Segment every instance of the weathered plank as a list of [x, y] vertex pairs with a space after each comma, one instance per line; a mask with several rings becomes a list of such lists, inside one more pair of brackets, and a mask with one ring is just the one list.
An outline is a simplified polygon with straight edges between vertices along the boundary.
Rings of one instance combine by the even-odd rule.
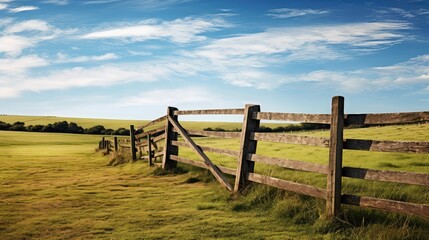
[[137, 129], [142, 129], [146, 127], [154, 125], [158, 123], [166, 120], [167, 118], [167, 116], [165, 115], [163, 116], [162, 116], [156, 119], [141, 126], [138, 126]]
[[[238, 157], [239, 153], [238, 151], [217, 148], [198, 145], [196, 145], [204, 151], [206, 151], [219, 154], [227, 155], [235, 157]], [[185, 142], [173, 141], [172, 144], [176, 146], [183, 147], [189, 147], [189, 145]]]
[[[168, 119], [165, 125], [165, 138], [164, 149], [164, 153], [162, 161], [162, 167], [164, 170], [168, 170], [176, 167], [177, 163], [176, 161], [172, 161], [170, 157], [172, 155], [178, 155], [178, 147], [171, 144], [172, 141], [177, 141], [178, 134], [174, 132], [173, 131], [174, 128]], [[174, 111], [178, 109], [174, 107], [168, 107], [167, 110], [167, 116], [169, 116], [177, 120], [177, 116], [174, 115]]]
[[203, 160], [208, 167], [209, 170], [221, 184], [222, 185], [230, 191], [234, 190], [233, 189], [231, 185], [228, 181], [222, 174], [222, 173], [210, 160], [205, 154], [195, 143], [188, 135], [185, 130], [172, 116], [168, 116], [168, 121], [170, 122], [183, 138], [189, 145], [194, 152]]
[[236, 115], [240, 115], [244, 113], [244, 109], [209, 109], [207, 110], [185, 110], [175, 111], [174, 114], [177, 115], [216, 115], [225, 114]]
[[153, 142], [156, 143], [165, 138], [165, 134], [163, 134], [158, 136], [157, 136], [153, 138]]
[[326, 190], [312, 186], [304, 184], [288, 181], [272, 177], [262, 175], [254, 173], [249, 173], [247, 177], [249, 181], [257, 182], [258, 183], [263, 184], [290, 191], [318, 198], [325, 199], [326, 197]]
[[372, 208], [393, 212], [415, 215], [420, 217], [429, 218], [429, 205], [404, 202], [391, 200], [374, 198], [370, 197], [364, 197], [352, 195], [342, 195], [341, 202], [345, 204], [356, 205], [356, 206]]
[[[171, 159], [172, 159], [179, 162], [191, 165], [202, 168], [207, 169], [208, 169], [208, 167], [204, 162], [191, 160], [189, 159], [173, 155], [171, 155]], [[220, 166], [216, 166], [220, 169], [219, 170], [226, 174], [233, 175], [237, 174], [236, 173], [236, 170], [231, 168]]]
[[384, 152], [392, 152], [413, 153], [429, 153], [429, 142], [413, 142], [391, 141], [384, 141], [370, 140], [350, 139], [346, 139], [344, 143], [344, 149], [361, 150], [373, 151]]
[[155, 158], [161, 156], [165, 155], [164, 154], [164, 152], [158, 152], [153, 155], [154, 157]]
[[284, 159], [272, 157], [263, 156], [254, 154], [248, 154], [247, 159], [247, 160], [278, 166], [290, 169], [317, 173], [326, 174], [328, 173], [328, 166], [326, 165], [319, 164], [300, 161], [294, 160]]
[[165, 132], [165, 126], [160, 127], [155, 129], [153, 129], [149, 131], [138, 134], [135, 135], [135, 138], [138, 139], [144, 138], [148, 136], [147, 135], [151, 134], [152, 135], [163, 133]]
[[327, 138], [319, 137], [307, 136], [297, 135], [293, 135], [285, 133], [265, 133], [255, 132], [250, 134], [250, 138], [253, 140], [261, 141], [276, 142], [294, 144], [308, 145], [312, 146], [323, 147], [329, 147], [329, 139]]
[[392, 124], [415, 123], [429, 121], [429, 114], [428, 110], [423, 112], [414, 112], [392, 113], [368, 114], [349, 114], [345, 115], [345, 124], [350, 124], [363, 125]]
[[360, 168], [347, 167], [343, 167], [342, 172], [342, 176], [345, 177], [379, 181], [400, 183], [413, 184], [418, 185], [429, 186], [429, 174], [417, 173], [405, 172], [401, 172], [381, 170], [376, 170]]
[[253, 119], [264, 120], [271, 120], [288, 121], [306, 123], [328, 124], [330, 124], [330, 114], [311, 114], [293, 113], [289, 113], [267, 112], [260, 112], [258, 113], [254, 113], [253, 115]]
[[130, 147], [132, 146], [123, 144], [119, 144], [117, 145], [123, 148], [132, 148]]
[[240, 138], [241, 136], [241, 132], [229, 132], [211, 131], [192, 130], [186, 130], [189, 135], [203, 136], [210, 137], [229, 138]]
[[245, 107], [244, 117], [240, 142], [239, 155], [237, 161], [237, 170], [234, 188], [234, 192], [238, 192], [241, 190], [245, 189], [246, 185], [248, 185], [248, 181], [246, 177], [248, 173], [254, 172], [254, 162], [247, 160], [247, 155], [256, 153], [257, 145], [257, 141], [252, 139], [251, 138], [251, 133], [259, 130], [260, 120], [254, 119], [252, 117], [254, 113], [260, 112], [260, 106], [247, 104]]
[[342, 171], [343, 145], [344, 114], [344, 97], [340, 96], [336, 96], [332, 98], [331, 113], [331, 118], [329, 148], [329, 158], [327, 179], [326, 204], [326, 212], [327, 216], [331, 218], [335, 217], [339, 214], [341, 205]]

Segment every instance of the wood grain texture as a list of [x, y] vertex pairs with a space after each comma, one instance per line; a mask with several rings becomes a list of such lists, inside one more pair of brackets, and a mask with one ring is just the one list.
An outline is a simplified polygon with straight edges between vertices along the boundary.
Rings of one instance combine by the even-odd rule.
[[300, 161], [277, 158], [257, 155], [255, 154], [248, 154], [247, 159], [251, 161], [258, 162], [266, 164], [278, 166], [290, 169], [318, 173], [323, 174], [327, 174], [328, 172], [328, 166], [326, 165], [319, 164]]
[[346, 139], [344, 143], [344, 149], [358, 150], [362, 150], [382, 152], [392, 152], [413, 153], [429, 153], [429, 142], [412, 142], [390, 141], [380, 141], [372, 140], [350, 139]]
[[260, 106], [247, 104], [245, 108], [242, 130], [240, 142], [239, 155], [237, 159], [237, 170], [234, 188], [234, 192], [238, 192], [246, 188], [246, 185], [248, 185], [248, 181], [246, 177], [248, 173], [254, 172], [254, 162], [247, 160], [247, 155], [256, 153], [257, 145], [257, 141], [251, 138], [251, 133], [259, 130], [260, 120], [254, 119], [252, 117], [254, 113], [260, 112]]
[[[217, 148], [204, 146], [198, 145], [198, 147], [202, 149], [204, 151], [220, 154], [236, 157], [238, 157], [239, 153], [238, 151]], [[176, 146], [183, 147], [188, 147], [189, 149], [189, 145], [185, 142], [173, 141], [172, 144]]]
[[292, 144], [297, 144], [313, 146], [321, 147], [325, 147], [325, 148], [329, 147], [329, 140], [328, 138], [318, 137], [306, 136], [298, 135], [294, 135], [283, 133], [263, 133], [255, 132], [250, 134], [250, 136], [252, 140], [263, 141], [272, 142], [276, 142]]
[[341, 202], [345, 204], [353, 205], [362, 207], [373, 208], [387, 211], [414, 215], [419, 216], [425, 218], [429, 218], [429, 205], [421, 204], [410, 203], [398, 201], [368, 197], [357, 196], [353, 195], [343, 195]]
[[212, 163], [211, 161], [205, 154], [195, 143], [188, 135], [185, 130], [172, 116], [168, 116], [168, 120], [179, 133], [188, 144], [191, 148], [204, 162], [208, 167], [209, 170], [219, 182], [222, 186], [224, 186], [227, 190], [232, 191], [233, 189], [231, 185], [228, 181], [228, 180], [217, 167], [217, 166]]
[[244, 113], [244, 109], [208, 109], [206, 110], [185, 110], [175, 111], [174, 114], [177, 115], [218, 115], [225, 114], [236, 115], [240, 115]]
[[229, 138], [240, 138], [241, 136], [241, 132], [226, 132], [214, 131], [210, 131], [192, 130], [188, 129], [186, 130], [189, 135], [203, 136], [210, 137]]
[[328, 166], [326, 200], [326, 213], [329, 218], [337, 217], [340, 212], [341, 202], [342, 174], [343, 146], [344, 113], [344, 98], [340, 96], [336, 96], [332, 98], [331, 111], [330, 137], [329, 144], [329, 159]]
[[[204, 162], [191, 160], [189, 159], [173, 155], [171, 155], [171, 159], [172, 159], [179, 162], [191, 165], [202, 168], [207, 169], [208, 169], [208, 167]], [[236, 170], [231, 168], [221, 166], [217, 166], [218, 169], [219, 167], [219, 170], [226, 174], [233, 175], [237, 174], [236, 173]]]
[[156, 135], [161, 134], [165, 132], [165, 126], [163, 126], [158, 128], [157, 128], [149, 131], [138, 134], [135, 135], [136, 140], [137, 139], [141, 139], [146, 137], [150, 134], [152, 135]]
[[428, 110], [423, 112], [414, 112], [392, 113], [366, 114], [349, 114], [345, 115], [345, 123], [348, 125], [352, 124], [359, 125], [374, 125], [393, 124], [416, 123], [420, 122], [429, 121], [429, 114]]
[[[172, 141], [177, 141], [178, 134], [172, 130], [175, 129], [168, 119], [165, 124], [165, 128], [164, 149], [164, 153], [162, 161], [162, 167], [165, 171], [166, 170], [172, 169], [176, 167], [177, 163], [176, 161], [172, 161], [170, 158], [171, 155], [178, 155], [178, 147], [171, 144]], [[178, 109], [174, 107], [168, 107], [167, 109], [167, 113], [166, 115], [171, 117], [176, 120], [178, 119], [177, 116], [174, 116], [174, 112]]]
[[342, 176], [351, 178], [355, 178], [369, 180], [374, 180], [379, 181], [401, 183], [427, 186], [429, 186], [429, 174], [417, 173], [405, 172], [401, 172], [381, 170], [374, 170], [362, 168], [343, 167]]
[[264, 120], [271, 120], [288, 121], [306, 123], [328, 124], [330, 124], [330, 114], [311, 114], [293, 113], [289, 113], [269, 112], [261, 112], [253, 114], [253, 119]]
[[254, 173], [249, 173], [247, 177], [249, 179], [248, 180], [262, 184], [263, 184], [290, 191], [310, 196], [318, 198], [325, 199], [326, 197], [326, 190], [312, 186], [294, 182], [284, 180], [272, 177], [262, 175]]

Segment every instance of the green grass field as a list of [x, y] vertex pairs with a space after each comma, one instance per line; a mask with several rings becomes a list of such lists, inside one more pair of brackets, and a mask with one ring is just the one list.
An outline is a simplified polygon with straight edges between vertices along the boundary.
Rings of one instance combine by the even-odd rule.
[[2, 185], [0, 189], [0, 239], [86, 239], [90, 238], [103, 239], [213, 239], [220, 238], [243, 239], [282, 239], [286, 236], [300, 238], [310, 238], [323, 236], [311, 232], [311, 228], [304, 225], [293, 226], [283, 223], [276, 218], [259, 211], [250, 211], [238, 212], [231, 209], [231, 196], [215, 183], [186, 183], [188, 179], [198, 178], [201, 172], [195, 171], [178, 175], [154, 176], [151, 172], [155, 169], [140, 161], [116, 167], [106, 167], [107, 157], [94, 151], [100, 136], [60, 134], [16, 132], [0, 131], [0, 177]]
[[[101, 136], [0, 131], [0, 177], [2, 185], [0, 192], [0, 236], [4, 239], [84, 239], [88, 238], [107, 239], [285, 239], [289, 238], [302, 239], [426, 239], [429, 234], [429, 220], [343, 205], [345, 216], [340, 222], [333, 223], [322, 219], [325, 201], [256, 185], [245, 196], [239, 197], [228, 194], [207, 172], [179, 165], [183, 169], [192, 171], [176, 174], [159, 175], [156, 168], [148, 168], [146, 162], [139, 161], [114, 167], [106, 166], [109, 157], [94, 151]], [[344, 165], [380, 169], [429, 173], [429, 154], [411, 154], [381, 153], [345, 150]], [[425, 204], [429, 204], [429, 192], [427, 187], [411, 186], [343, 178], [344, 192], [358, 195], [382, 197]], [[419, 124], [346, 130], [345, 138], [429, 141], [429, 124]], [[259, 142], [257, 154], [327, 164], [328, 149], [285, 144]], [[256, 163], [256, 172], [322, 187], [326, 187], [326, 177], [322, 175], [291, 171]], [[233, 139], [195, 138], [202, 145], [238, 150], [238, 141]], [[216, 164], [234, 167], [237, 160], [215, 154], [208, 154]], [[180, 148], [179, 155], [198, 160], [187, 148]], [[326, 130], [301, 133], [322, 136], [330, 135]]]

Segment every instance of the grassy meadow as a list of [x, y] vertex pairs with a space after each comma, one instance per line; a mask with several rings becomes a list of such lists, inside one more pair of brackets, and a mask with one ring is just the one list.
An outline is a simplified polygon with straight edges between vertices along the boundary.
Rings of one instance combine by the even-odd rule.
[[0, 131], [0, 179], [2, 186], [0, 190], [0, 239], [166, 239], [215, 239], [220, 238], [243, 239], [284, 239], [286, 235], [291, 238], [307, 238], [322, 237], [322, 234], [313, 233], [310, 227], [303, 225], [291, 225], [282, 223], [276, 218], [259, 211], [233, 211], [231, 205], [232, 197], [215, 183], [194, 180], [208, 178], [204, 172], [198, 171], [162, 176], [152, 173], [157, 169], [147, 167], [147, 163], [140, 161], [115, 167], [106, 166], [108, 158], [99, 152], [94, 151], [100, 136], [61, 134]]
[[[0, 190], [0, 236], [4, 239], [227, 239], [426, 239], [429, 234], [429, 221], [419, 218], [343, 205], [344, 215], [339, 221], [327, 221], [323, 219], [324, 201], [255, 184], [244, 196], [234, 196], [227, 192], [205, 171], [180, 164], [176, 173], [165, 173], [140, 161], [113, 167], [106, 165], [109, 159], [100, 152], [94, 151], [101, 136], [65, 134], [0, 131], [0, 179], [2, 186]], [[429, 154], [382, 153], [344, 150], [344, 166], [351, 166], [398, 171], [429, 173]], [[429, 204], [429, 189], [425, 187], [343, 178], [344, 193], [393, 199]], [[404, 140], [429, 141], [429, 124], [409, 125], [345, 130], [345, 138], [354, 138], [384, 140]], [[257, 154], [318, 163], [327, 164], [328, 149], [277, 143], [259, 142]], [[326, 176], [282, 169], [277, 167], [256, 163], [255, 172], [322, 187], [326, 187]], [[237, 150], [240, 142], [234, 139], [194, 138], [200, 145]], [[209, 153], [209, 157], [217, 164], [235, 168], [236, 159]], [[179, 148], [179, 156], [199, 160], [188, 148]], [[328, 130], [297, 133], [319, 136], [329, 136]], [[184, 124], [186, 128], [203, 129], [202, 125], [189, 126]], [[213, 123], [209, 127], [219, 127]]]

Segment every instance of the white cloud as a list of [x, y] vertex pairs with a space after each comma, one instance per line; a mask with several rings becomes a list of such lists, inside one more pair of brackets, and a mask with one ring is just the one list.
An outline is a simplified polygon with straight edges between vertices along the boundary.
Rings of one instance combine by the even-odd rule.
[[78, 67], [67, 69], [44, 72], [38, 70], [38, 77], [30, 72], [16, 74], [13, 78], [4, 76], [0, 76], [0, 87], [4, 92], [0, 92], [0, 97], [17, 96], [24, 92], [34, 92], [65, 89], [81, 87], [102, 86], [108, 86], [131, 82], [148, 82], [161, 80], [178, 73], [175, 65], [162, 64], [156, 63], [128, 63], [124, 64], [114, 64], [83, 68], [84, 67]]
[[212, 92], [207, 89], [199, 87], [181, 87], [183, 88], [165, 89], [160, 89], [149, 91], [143, 92], [136, 96], [129, 97], [119, 100], [118, 105], [121, 106], [167, 106], [174, 105], [179, 107], [180, 106], [192, 103], [199, 103], [206, 104], [211, 103], [213, 99], [217, 99]]
[[389, 89], [412, 87], [424, 87], [429, 85], [429, 55], [422, 55], [404, 62], [389, 66], [369, 68], [346, 72], [324, 71], [317, 71], [301, 75], [296, 78], [300, 81], [313, 81], [328, 84], [336, 84], [339, 88], [351, 91], [355, 91]]
[[115, 2], [120, 1], [118, 0], [93, 0], [89, 1], [85, 1], [84, 3], [81, 4], [85, 5], [98, 4], [103, 4]]
[[20, 55], [23, 50], [32, 47], [36, 45], [40, 42], [50, 40], [62, 36], [70, 34], [75, 32], [77, 30], [71, 29], [62, 30], [54, 27], [45, 21], [41, 20], [29, 20], [18, 22], [14, 22], [13, 19], [5, 19], [2, 21], [0, 21], [0, 27], [4, 27], [0, 32], [0, 53], [6, 53], [7, 55], [14, 56]]
[[274, 18], [286, 18], [299, 17], [309, 15], [318, 15], [327, 14], [330, 12], [326, 10], [305, 9], [299, 9], [285, 8], [281, 8], [279, 9], [273, 9], [269, 10], [270, 13], [266, 15], [273, 17]]
[[[399, 43], [408, 37], [404, 34], [400, 33], [399, 30], [405, 30], [411, 28], [409, 24], [404, 22], [372, 22], [370, 23], [342, 24], [313, 27], [272, 28], [259, 33], [250, 34], [217, 40], [206, 46], [200, 48], [196, 53], [198, 56], [212, 59], [216, 59], [263, 54], [300, 54], [302, 59], [304, 55], [312, 59], [322, 59], [326, 57], [331, 60], [334, 55], [342, 56], [341, 48], [352, 49], [364, 49], [371, 50]], [[322, 46], [324, 50], [329, 50], [330, 54], [326, 56], [321, 52], [315, 55], [313, 49], [320, 49]], [[306, 50], [310, 50], [311, 54], [305, 54]], [[337, 47], [340, 50], [335, 51], [333, 47]]]
[[11, 25], [7, 26], [4, 30], [5, 33], [10, 34], [18, 33], [26, 31], [39, 31], [43, 32], [51, 30], [53, 28], [47, 22], [39, 20], [26, 20], [28, 21], [23, 21], [16, 24]]
[[39, 8], [35, 6], [20, 6], [22, 7], [13, 8], [9, 10], [10, 12], [15, 13], [21, 12], [28, 11], [38, 10]]
[[7, 9], [8, 5], [6, 4], [0, 3], [0, 10], [2, 10]]
[[63, 5], [67, 5], [69, 4], [69, 0], [46, 0], [41, 2], [44, 3], [58, 5], [62, 6]]
[[187, 43], [189, 42], [205, 40], [207, 38], [200, 35], [201, 33], [213, 31], [229, 26], [223, 19], [210, 19], [194, 18], [186, 17], [188, 18], [178, 19], [171, 21], [160, 21], [155, 19], [151, 19], [138, 23], [94, 32], [83, 35], [81, 38], [86, 39], [107, 39], [111, 38], [118, 39], [124, 39], [134, 41], [144, 41], [154, 39], [167, 39], [179, 43]]
[[32, 68], [44, 66], [48, 65], [48, 63], [45, 59], [41, 58], [36, 55], [27, 55], [29, 56], [25, 56], [18, 58], [6, 58], [0, 59], [0, 73], [3, 74], [23, 73]]
[[59, 63], [67, 63], [72, 62], [76, 63], [81, 62], [87, 62], [102, 61], [106, 61], [111, 60], [118, 59], [118, 56], [116, 54], [112, 53], [107, 53], [102, 55], [96, 56], [88, 56], [70, 57], [65, 54], [60, 53], [58, 54], [57, 55], [58, 59], [54, 62]]
[[183, 4], [189, 2], [196, 1], [194, 0], [161, 0], [163, 1], [157, 0], [123, 0], [122, 3], [135, 8], [136, 7], [140, 8], [143, 10], [165, 9], [173, 7], [176, 5]]
[[12, 35], [8, 35], [10, 36], [0, 36], [0, 53], [5, 53], [9, 55], [19, 55], [23, 49], [25, 49], [35, 45], [37, 43], [36, 42], [30, 39], [23, 37]]

